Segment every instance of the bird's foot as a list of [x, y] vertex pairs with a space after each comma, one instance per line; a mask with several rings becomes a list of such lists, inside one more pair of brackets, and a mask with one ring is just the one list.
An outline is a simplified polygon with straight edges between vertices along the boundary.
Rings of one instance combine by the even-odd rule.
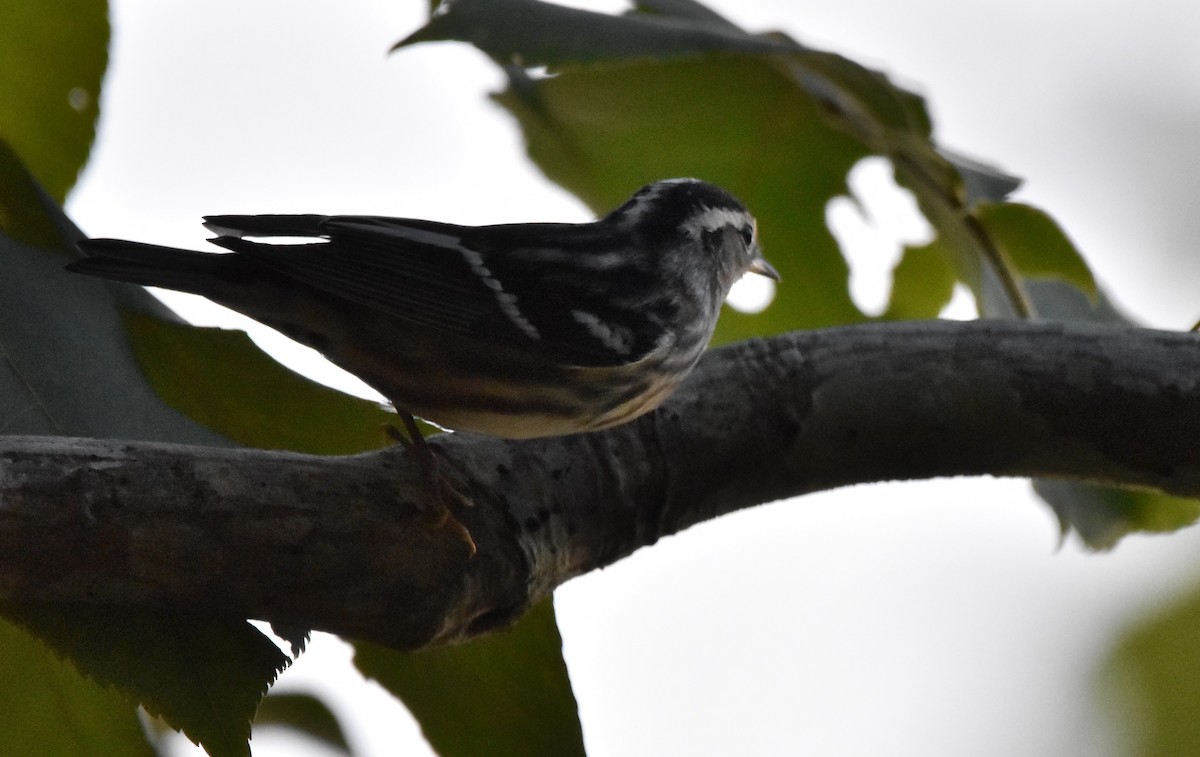
[[[427, 496], [419, 500], [419, 506], [425, 514], [428, 528], [432, 531], [445, 528], [450, 530], [466, 544], [470, 555], [476, 554], [477, 546], [469, 531], [453, 513], [451, 505], [462, 507], [474, 507], [473, 501], [459, 490], [442, 474], [439, 461], [433, 449], [425, 440], [412, 416], [403, 412], [398, 412], [405, 427], [404, 432], [394, 426], [385, 426], [388, 436], [406, 448], [407, 452], [416, 456], [426, 488]], [[425, 506], [426, 501], [433, 506]]]

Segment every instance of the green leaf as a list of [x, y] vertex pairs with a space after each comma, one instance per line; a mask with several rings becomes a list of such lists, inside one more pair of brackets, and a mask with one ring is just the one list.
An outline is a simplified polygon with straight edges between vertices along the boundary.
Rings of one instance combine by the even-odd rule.
[[1045, 278], [1063, 280], [1094, 297], [1098, 286], [1090, 270], [1078, 251], [1058, 225], [1046, 213], [1027, 205], [1016, 203], [980, 203], [975, 210], [975, 216], [996, 245], [1021, 275], [1026, 279]]
[[940, 152], [962, 177], [965, 201], [968, 207], [974, 207], [977, 203], [985, 201], [1002, 202], [1022, 184], [1021, 180], [996, 167], [962, 155], [954, 153], [943, 148], [938, 148]]
[[550, 600], [545, 600], [524, 615], [512, 629], [457, 646], [405, 653], [366, 643], [356, 643], [355, 663], [360, 671], [402, 699], [421, 725], [427, 739], [441, 757], [473, 757], [477, 755], [536, 757], [566, 757], [584, 754], [576, 703], [561, 655], [561, 641]]
[[[898, 182], [913, 191], [923, 212], [936, 229], [941, 246], [961, 281], [972, 290], [981, 314], [994, 317], [1028, 317], [1038, 313], [1029, 296], [1029, 286], [1037, 280], [1054, 279], [1068, 282], [1094, 296], [1097, 290], [1094, 277], [1076, 248], [1048, 215], [1028, 205], [982, 200], [984, 196], [1001, 197], [1017, 185], [1016, 179], [958, 156], [953, 164], [911, 142], [893, 155]], [[954, 174], [947, 178], [946, 169]]]
[[0, 429], [9, 434], [47, 434], [217, 444], [228, 442], [193, 423], [163, 403], [146, 382], [133, 357], [125, 327], [113, 305], [115, 300], [149, 312], [169, 312], [142, 288], [112, 285], [62, 270], [80, 233], [52, 200], [48, 199], [12, 154], [0, 147], [0, 211], [4, 227], [22, 238], [0, 232], [0, 371]]
[[1088, 547], [1097, 550], [1110, 550], [1122, 537], [1135, 532], [1160, 533], [1176, 531], [1200, 521], [1200, 500], [1176, 497], [1159, 493], [1063, 481], [1039, 480], [1034, 483], [1035, 492], [1051, 506], [1057, 517], [1064, 537], [1072, 530], [1076, 531]]
[[[1074, 529], [1089, 548], [1100, 550], [1110, 549], [1125, 535], [1135, 532], [1158, 533], [1172, 531], [1191, 525], [1200, 519], [1200, 499], [1180, 498], [1159, 493], [1056, 480], [1036, 480], [1033, 489], [1054, 510], [1064, 537]], [[1065, 281], [1054, 279], [1041, 279], [1029, 281], [1029, 293], [1040, 317], [1066, 321], [1082, 321], [1134, 325], [1112, 306], [1101, 289], [1091, 296]]]
[[[0, 425], [6, 433], [73, 435], [226, 444], [221, 437], [200, 428], [163, 403], [149, 386], [136, 363], [114, 302], [161, 314], [168, 312], [140, 287], [112, 285], [62, 271], [68, 249], [79, 233], [54, 203], [46, 198], [11, 153], [0, 151], [0, 206], [5, 214], [5, 228], [40, 230], [34, 234], [23, 233], [26, 243], [0, 233], [0, 399]], [[207, 745], [214, 754], [244, 754], [249, 719], [268, 682], [285, 659], [275, 646], [243, 620], [181, 619], [175, 614], [141, 608], [118, 612], [87, 606], [58, 607], [9, 605], [3, 610], [94, 679], [115, 687]], [[32, 753], [28, 750], [0, 750], [4, 754]]]
[[43, 644], [10, 623], [0, 619], [0, 690], [5, 706], [0, 707], [0, 755], [38, 755], [42, 757], [74, 757], [78, 755], [93, 757], [153, 757], [155, 751], [148, 743], [135, 711], [119, 694], [83, 677], [68, 664], [57, 658]]
[[212, 757], [249, 757], [250, 721], [270, 685], [289, 662], [275, 644], [243, 619], [193, 614], [171, 608], [120, 608], [93, 606], [4, 603], [0, 612], [45, 642], [89, 678], [120, 691], [129, 701], [140, 705], [205, 748]]
[[750, 35], [730, 25], [717, 25], [708, 20], [640, 14], [617, 16], [570, 8], [534, 0], [457, 0], [434, 15], [426, 25], [395, 45], [393, 49], [421, 42], [452, 40], [469, 42], [498, 61], [533, 66], [633, 57], [662, 58], [696, 54], [708, 51], [777, 51], [793, 49], [789, 43]]
[[254, 720], [255, 731], [261, 726], [283, 726], [308, 735], [330, 749], [347, 754], [351, 751], [342, 728], [336, 716], [324, 701], [313, 695], [296, 693], [282, 694], [271, 693], [263, 701]]
[[951, 298], [957, 278], [948, 261], [948, 253], [937, 238], [925, 245], [907, 248], [902, 258], [893, 271], [893, 282], [888, 308], [882, 317], [887, 320], [935, 319]]
[[284, 449], [315, 454], [347, 454], [383, 446], [389, 442], [383, 428], [396, 418], [377, 403], [352, 397], [302, 377], [283, 366], [258, 349], [244, 332], [211, 328], [200, 328], [127, 312], [125, 319], [138, 362], [148, 381], [165, 401], [201, 424], [247, 446], [269, 449]]
[[808, 50], [793, 55], [799, 62], [796, 75], [807, 91], [824, 105], [822, 112], [833, 124], [861, 143], [868, 151], [887, 157], [894, 167], [897, 182], [913, 192], [922, 211], [934, 227], [947, 260], [957, 269], [957, 277], [972, 289], [982, 312], [992, 315], [1028, 314], [1030, 307], [1017, 272], [998, 243], [969, 211], [984, 197], [1003, 197], [1020, 182], [985, 164], [938, 150], [932, 139], [932, 126], [921, 97], [897, 87], [883, 74], [833, 54]]
[[[73, 243], [82, 236], [52, 200], [47, 200], [20, 162], [0, 141], [0, 222], [27, 241], [0, 233], [0, 387], [0, 428], [11, 434], [50, 434], [224, 445], [231, 439], [253, 446], [332, 454], [362, 451], [389, 443], [382, 427], [395, 419], [375, 403], [353, 398], [297, 376], [255, 348], [244, 334], [186, 326], [141, 287], [107, 282], [62, 270], [65, 263], [76, 255]], [[181, 415], [175, 407], [198, 419], [202, 426]]]
[[634, 5], [637, 10], [667, 16], [735, 28], [736, 26], [719, 14], [694, 0], [635, 0]]
[[1190, 757], [1200, 753], [1200, 649], [1197, 643], [1197, 630], [1200, 626], [1200, 592], [1194, 591], [1167, 609], [1141, 622], [1119, 642], [1104, 670], [1104, 680], [1114, 714], [1123, 735], [1122, 743], [1131, 747], [1120, 753], [1129, 756], [1159, 757]]
[[[913, 191], [940, 235], [940, 247], [988, 314], [1027, 312], [1027, 297], [1003, 247], [1020, 242], [1007, 233], [999, 240], [969, 211], [981, 197], [1004, 197], [1016, 184], [1016, 179], [963, 157], [945, 157], [931, 141], [931, 122], [921, 97], [895, 86], [885, 75], [837, 55], [804, 47], [775, 36], [791, 48], [774, 55], [737, 53], [735, 48], [692, 49], [688, 60], [663, 60], [662, 50], [677, 51], [674, 33], [649, 22], [669, 20], [723, 35], [745, 34], [693, 1], [642, 4], [677, 16], [632, 13], [621, 17], [591, 14], [585, 25], [597, 31], [586, 53], [554, 47], [577, 38], [572, 25], [585, 22], [564, 9], [530, 1], [537, 22], [512, 31], [520, 40], [513, 43], [474, 13], [493, 13], [499, 26], [513, 22], [499, 18], [516, 4], [463, 2], [430, 23], [461, 32], [437, 37], [468, 40], [499, 58], [525, 64], [554, 62], [556, 77], [533, 79], [510, 67], [511, 87], [497, 98], [521, 123], [531, 157], [551, 179], [575, 193], [598, 212], [605, 212], [643, 183], [668, 176], [691, 175], [721, 184], [740, 196], [758, 217], [765, 249], [785, 279], [767, 316], [725, 315], [715, 339], [717, 343], [756, 334], [861, 320], [847, 292], [848, 270], [824, 228], [824, 204], [844, 190], [844, 175], [855, 160], [871, 153], [886, 156], [896, 165], [898, 180]], [[617, 43], [623, 24], [642, 23], [634, 50]], [[1078, 282], [1090, 276], [1081, 264], [1070, 266], [1057, 254], [1055, 259]], [[996, 232], [1012, 232], [1009, 212], [997, 212]], [[933, 284], [939, 297], [946, 291], [945, 271]], [[899, 306], [929, 313], [919, 299]], [[408, 42], [428, 38], [422, 30]]]
[[7, 141], [0, 137], [0, 232], [24, 244], [45, 249], [69, 249], [72, 239], [56, 222], [56, 217], [61, 215], [55, 204], [47, 199], [35, 180]]
[[42, 184], [58, 202], [62, 202], [88, 157], [98, 111], [101, 79], [107, 65], [108, 21], [105, 0], [6, 0], [0, 4], [0, 110], [0, 137], [11, 145]]
[[[662, 177], [692, 175], [723, 185], [742, 198], [759, 219], [764, 249], [783, 276], [773, 305], [758, 316], [724, 312], [715, 343], [792, 329], [848, 322], [862, 318], [847, 296], [848, 270], [825, 227], [824, 212], [828, 199], [845, 192], [844, 175], [858, 158], [875, 153], [891, 159], [899, 183], [909, 188], [938, 233], [933, 243], [908, 252], [896, 269], [888, 318], [934, 317], [949, 299], [956, 279], [971, 287], [981, 312], [991, 315], [1084, 313], [1082, 317], [1108, 317], [1111, 311], [1079, 253], [1049, 216], [1029, 206], [1000, 202], [1019, 181], [990, 166], [939, 151], [932, 142], [930, 121], [921, 98], [894, 86], [887, 77], [837, 55], [799, 47], [778, 55], [714, 54], [682, 60], [608, 60], [587, 65], [559, 65], [553, 78], [533, 79], [510, 67], [510, 88], [495, 98], [516, 116], [524, 132], [531, 158], [550, 177], [601, 213], [611, 209], [639, 185]], [[1171, 527], [1191, 521], [1190, 503], [1143, 493], [1109, 492], [1092, 505], [1090, 523], [1073, 504], [1098, 499], [1097, 491], [1058, 492], [1063, 522], [1079, 521], [1091, 541], [1100, 544], [1129, 528]], [[521, 38], [529, 51], [565, 30], [548, 16], [544, 25], [531, 24]], [[683, 11], [696, 22], [730, 31], [722, 18], [708, 18], [689, 1]], [[1093, 301], [1081, 310], [1070, 292], [1086, 293]], [[622, 54], [615, 45], [605, 53]]]
[[848, 268], [825, 222], [825, 206], [830, 198], [846, 192], [845, 175], [866, 150], [828, 123], [791, 74], [791, 60], [774, 57], [723, 55], [688, 60], [624, 62], [571, 67], [548, 79], [517, 80], [495, 99], [516, 116], [525, 134], [530, 156], [547, 176], [578, 196], [599, 213], [612, 209], [642, 184], [665, 177], [694, 176], [726, 187], [746, 203], [759, 219], [760, 236], [768, 258], [782, 274], [778, 297], [764, 315], [724, 313], [715, 341], [723, 342], [751, 335], [863, 320], [848, 294]]
[[[885, 75], [839, 56], [773, 37], [789, 48], [774, 54], [750, 55], [734, 46], [689, 49], [690, 60], [662, 60], [680, 50], [674, 27], [654, 25], [666, 21], [709, 33], [756, 39], [691, 0], [643, 3], [644, 7], [674, 15], [631, 13], [620, 17], [569, 10], [530, 0], [491, 2], [462, 0], [405, 42], [434, 38], [468, 40], [499, 59], [525, 65], [556, 63], [555, 77], [532, 79], [510, 66], [511, 88], [496, 98], [519, 119], [532, 158], [549, 177], [604, 213], [640, 184], [667, 176], [694, 175], [731, 188], [756, 214], [768, 253], [785, 277], [769, 317], [725, 316], [716, 342], [777, 330], [860, 320], [847, 295], [847, 270], [824, 232], [824, 203], [842, 191], [847, 156], [884, 155], [895, 164], [898, 182], [910, 189], [939, 234], [940, 249], [975, 295], [982, 312], [992, 315], [1029, 314], [1030, 305], [1022, 277], [1060, 276], [1091, 293], [1095, 288], [1089, 269], [1050, 218], [1027, 206], [981, 203], [982, 198], [1004, 198], [1019, 182], [994, 168], [963, 157], [943, 154], [932, 142], [932, 126], [922, 98], [896, 86]], [[806, 264], [799, 266], [771, 245], [774, 238], [803, 250]], [[900, 307], [928, 313], [927, 304], [900, 301]], [[940, 295], [946, 284], [944, 274], [933, 283]], [[567, 40], [587, 40], [575, 49]]]
[[812, 49], [805, 49], [790, 56], [794, 78], [809, 96], [823, 105], [823, 114], [834, 124], [856, 138], [870, 151], [886, 154], [907, 150], [927, 163], [926, 170], [933, 166], [945, 180], [952, 177], [945, 162], [928, 141], [932, 128], [922, 97], [897, 87], [881, 72], [868, 68], [838, 54]]

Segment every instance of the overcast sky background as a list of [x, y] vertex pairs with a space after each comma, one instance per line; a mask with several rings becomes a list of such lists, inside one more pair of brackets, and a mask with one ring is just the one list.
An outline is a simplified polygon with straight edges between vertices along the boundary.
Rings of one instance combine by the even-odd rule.
[[[555, 598], [591, 757], [654, 755], [1116, 755], [1120, 729], [1113, 713], [1090, 703], [1098, 662], [1126, 624], [1200, 580], [1200, 531], [1128, 539], [1111, 555], [1088, 555], [1072, 540], [1058, 551], [1055, 520], [1020, 481], [962, 480], [850, 489], [762, 507], [694, 528], [603, 571], [573, 580]], [[203, 214], [281, 212], [389, 214], [470, 223], [587, 219], [581, 203], [545, 181], [525, 158], [517, 128], [483, 96], [503, 84], [496, 68], [466, 44], [423, 45], [387, 57], [390, 45], [423, 23], [422, 0], [362, 0], [334, 3], [114, 0], [112, 53], [97, 148], [67, 208], [86, 233], [201, 248]], [[874, 65], [927, 96], [941, 143], [1026, 178], [1019, 197], [1047, 209], [1074, 238], [1117, 303], [1147, 324], [1180, 330], [1200, 319], [1200, 151], [1200, 6], [1192, 0], [1086, 3], [1076, 0], [1013, 0], [984, 4], [949, 0], [725, 1], [712, 5], [751, 30], [783, 29], [802, 41]], [[345, 645], [323, 636], [278, 685], [282, 689], [318, 687], [352, 729], [351, 741], [362, 755], [428, 754], [414, 723], [396, 703], [354, 674]], [[877, 242], [852, 254], [864, 302], [881, 295], [891, 254]], [[242, 326], [244, 322], [180, 296], [170, 303], [202, 323]], [[257, 757], [298, 754], [296, 742], [266, 730], [253, 742]], [[253, 333], [287, 361], [307, 359], [258, 329]], [[910, 228], [883, 208], [877, 226]], [[335, 370], [309, 369], [334, 382]]]

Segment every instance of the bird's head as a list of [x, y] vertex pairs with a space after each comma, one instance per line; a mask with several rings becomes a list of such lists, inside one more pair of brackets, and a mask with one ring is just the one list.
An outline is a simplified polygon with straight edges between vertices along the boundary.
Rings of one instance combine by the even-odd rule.
[[[748, 271], [779, 280], [779, 274], [764, 258], [758, 242], [756, 220], [743, 204], [728, 192], [712, 184], [692, 178], [678, 178], [658, 181], [641, 188], [628, 201], [608, 215], [604, 221], [621, 225], [652, 249], [669, 258], [680, 257], [675, 263], [684, 266], [701, 265], [711, 273], [723, 297], [735, 281]], [[703, 253], [698, 260], [695, 254], [697, 249]]]

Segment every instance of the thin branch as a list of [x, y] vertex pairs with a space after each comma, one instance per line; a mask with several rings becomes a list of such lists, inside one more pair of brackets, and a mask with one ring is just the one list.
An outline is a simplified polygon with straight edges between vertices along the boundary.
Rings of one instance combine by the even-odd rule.
[[789, 334], [714, 350], [664, 408], [629, 425], [601, 433], [521, 442], [458, 434], [433, 439], [447, 477], [476, 504], [457, 513], [479, 547], [472, 558], [459, 534], [436, 523], [416, 465], [400, 448], [337, 459], [278, 452], [55, 438], [0, 437], [0, 599], [127, 604], [165, 601], [412, 648], [468, 637], [505, 624], [567, 579], [602, 566], [700, 521], [763, 502], [855, 483], [961, 475], [1054, 477], [1151, 488], [1183, 496], [1200, 496], [1200, 335], [1136, 329], [1007, 321], [877, 324]]

